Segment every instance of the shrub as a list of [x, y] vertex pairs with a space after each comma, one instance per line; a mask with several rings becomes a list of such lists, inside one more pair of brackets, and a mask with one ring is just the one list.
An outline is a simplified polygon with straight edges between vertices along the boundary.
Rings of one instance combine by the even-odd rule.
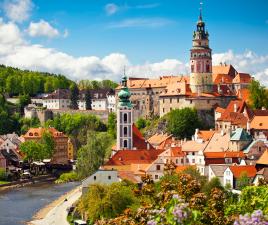
[[7, 178], [6, 172], [4, 168], [0, 168], [0, 181], [5, 181]]
[[78, 179], [79, 181], [78, 176], [76, 172], [70, 172], [68, 173], [64, 173], [60, 175], [62, 176], [58, 177], [60, 178], [56, 180], [56, 183], [65, 183], [74, 181], [78, 181]]

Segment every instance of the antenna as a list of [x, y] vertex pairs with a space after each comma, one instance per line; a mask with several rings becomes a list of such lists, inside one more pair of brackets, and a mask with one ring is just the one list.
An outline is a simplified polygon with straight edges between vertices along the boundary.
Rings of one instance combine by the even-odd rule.
[[124, 70], [123, 73], [125, 77], [126, 75], [126, 66], [124, 64]]

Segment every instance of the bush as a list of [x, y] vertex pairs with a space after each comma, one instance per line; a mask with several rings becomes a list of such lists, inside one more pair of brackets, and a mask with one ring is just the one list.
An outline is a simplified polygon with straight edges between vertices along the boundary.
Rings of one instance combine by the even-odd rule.
[[0, 168], [0, 181], [5, 181], [7, 178], [6, 172], [4, 168]]
[[78, 176], [76, 172], [68, 172], [70, 173], [65, 173], [61, 174], [61, 175], [55, 182], [59, 184], [60, 183], [64, 183], [76, 181], [80, 180], [78, 178]]

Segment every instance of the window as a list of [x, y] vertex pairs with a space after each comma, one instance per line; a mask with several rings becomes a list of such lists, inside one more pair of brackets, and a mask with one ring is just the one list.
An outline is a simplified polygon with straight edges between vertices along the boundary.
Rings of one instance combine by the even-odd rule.
[[156, 165], [156, 170], [160, 170], [161, 168], [161, 166], [160, 165]]
[[94, 180], [96, 180], [96, 176], [94, 176]]
[[124, 127], [124, 136], [127, 136], [128, 132], [128, 131], [127, 127]]
[[195, 155], [195, 152], [193, 152], [192, 155]]
[[210, 72], [210, 65], [206, 65], [206, 71], [207, 73]]
[[164, 114], [165, 110], [163, 107], [163, 112]]
[[189, 159], [187, 157], [186, 159], [186, 163], [189, 163]]
[[225, 163], [227, 164], [231, 164], [232, 162], [232, 158], [225, 158]]
[[192, 163], [195, 163], [195, 159], [192, 159]]
[[199, 61], [197, 64], [197, 72], [201, 72], [201, 65]]
[[261, 151], [261, 147], [259, 145], [258, 150], [260, 153]]
[[172, 111], [172, 107], [170, 107], [170, 111]]
[[190, 104], [192, 104], [192, 100], [190, 100]]
[[108, 179], [111, 180], [111, 176], [108, 176]]
[[210, 102], [210, 100], [207, 100], [208, 105]]
[[127, 117], [127, 113], [124, 113], [124, 122], [126, 123], [128, 118]]
[[128, 141], [126, 140], [124, 140], [124, 148], [127, 148], [128, 146]]
[[177, 103], [179, 103], [179, 97], [177, 100]]
[[158, 179], [158, 175], [155, 175], [155, 179]]
[[176, 164], [178, 164], [178, 159], [176, 159]]
[[181, 159], [181, 164], [183, 164], [184, 163], [184, 159], [182, 157]]
[[172, 98], [170, 98], [170, 103], [172, 103]]

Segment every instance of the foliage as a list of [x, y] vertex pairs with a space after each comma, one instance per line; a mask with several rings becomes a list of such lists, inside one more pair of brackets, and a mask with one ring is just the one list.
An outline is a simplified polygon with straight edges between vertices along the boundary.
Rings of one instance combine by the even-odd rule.
[[242, 172], [240, 177], [238, 178], [237, 183], [237, 188], [240, 190], [244, 188], [245, 187], [246, 187], [250, 185], [250, 179], [247, 174], [247, 172]]
[[224, 188], [221, 183], [218, 177], [213, 177], [210, 181], [205, 183], [202, 189], [203, 192], [206, 193], [207, 197], [208, 196], [210, 195], [212, 190], [215, 188], [216, 188], [223, 191], [224, 189]]
[[118, 84], [110, 80], [104, 80], [100, 81], [92, 80], [94, 81], [88, 80], [83, 80], [79, 81], [78, 85], [80, 90], [89, 89], [115, 89], [118, 85]]
[[29, 118], [22, 118], [19, 120], [20, 126], [20, 132], [21, 134], [25, 134], [30, 128], [36, 128], [41, 126], [39, 119], [36, 117], [35, 117], [31, 119]]
[[139, 120], [136, 121], [136, 125], [139, 130], [140, 130], [146, 127], [150, 126], [151, 123], [150, 120], [147, 120], [141, 117], [137, 119]]
[[194, 133], [196, 128], [200, 128], [201, 127], [201, 123], [198, 117], [197, 111], [196, 109], [188, 108], [185, 108], [181, 109], [177, 109], [173, 110], [166, 115], [168, 123], [167, 124], [167, 128], [168, 132], [172, 134], [176, 137], [181, 139], [184, 138], [190, 138]]
[[110, 147], [112, 139], [106, 132], [101, 132], [97, 133], [93, 131], [89, 131], [87, 137], [87, 144], [81, 147], [78, 152], [77, 165], [77, 172], [80, 178], [83, 178], [88, 176], [92, 174], [102, 165], [103, 165], [106, 154], [106, 153]]
[[92, 114], [87, 115], [85, 114], [70, 114], [66, 113], [64, 114], [55, 116], [53, 120], [48, 120], [45, 125], [47, 127], [54, 127], [58, 130], [68, 135], [72, 140], [76, 149], [80, 149], [79, 148], [87, 143], [87, 135], [88, 131], [107, 131], [106, 126], [99, 118]]
[[64, 173], [60, 175], [60, 176], [55, 182], [59, 184], [61, 183], [65, 183], [70, 182], [77, 181], [79, 180], [78, 176], [76, 172], [72, 171], [73, 172]]
[[7, 178], [6, 172], [4, 168], [0, 168], [0, 181], [5, 181]]
[[96, 184], [97, 185], [91, 185], [88, 192], [84, 198], [83, 196], [79, 203], [79, 211], [85, 215], [91, 222], [93, 222], [98, 219], [105, 218], [112, 218], [122, 213], [125, 209], [133, 207], [138, 204], [138, 199], [134, 196], [131, 188], [123, 183], [114, 183], [108, 186]]
[[86, 109], [87, 110], [92, 110], [92, 101], [90, 91], [89, 89], [86, 89], [85, 97]]
[[243, 215], [245, 216], [240, 215], [238, 219], [234, 222], [234, 225], [267, 225], [268, 221], [268, 217], [267, 215], [265, 216], [261, 210], [255, 210], [251, 215], [249, 214]]
[[0, 68], [0, 92], [9, 94], [10, 96], [14, 96], [25, 95], [34, 96], [38, 94], [38, 93], [51, 92], [59, 88], [65, 89], [69, 87], [72, 82], [65, 77], [66, 76], [47, 73], [30, 71], [26, 70], [21, 70], [16, 68], [8, 67], [1, 65]]
[[251, 101], [252, 107], [255, 109], [260, 109], [263, 107], [268, 108], [268, 93], [265, 86], [261, 86], [260, 82], [256, 80], [252, 80], [252, 81], [249, 87], [250, 95], [249, 97]]
[[34, 141], [27, 141], [22, 143], [21, 142], [20, 149], [25, 155], [24, 159], [30, 161], [28, 162], [37, 161], [41, 161], [44, 159], [51, 158], [53, 154], [54, 150], [54, 141], [51, 135], [48, 131], [45, 131], [42, 135], [41, 141], [40, 142]]
[[19, 98], [19, 105], [18, 103], [21, 113], [22, 114], [23, 114], [24, 108], [24, 107], [30, 103], [31, 103], [31, 99], [29, 95], [30, 94], [23, 94], [25, 95], [20, 95]]
[[109, 113], [108, 118], [107, 129], [108, 127], [108, 133], [114, 138], [116, 138], [116, 127], [117, 129], [116, 122], [116, 114], [114, 112], [110, 112], [112, 113]]
[[76, 84], [74, 82], [70, 87], [70, 98], [71, 102], [70, 107], [72, 109], [78, 109], [79, 92], [79, 90]]

